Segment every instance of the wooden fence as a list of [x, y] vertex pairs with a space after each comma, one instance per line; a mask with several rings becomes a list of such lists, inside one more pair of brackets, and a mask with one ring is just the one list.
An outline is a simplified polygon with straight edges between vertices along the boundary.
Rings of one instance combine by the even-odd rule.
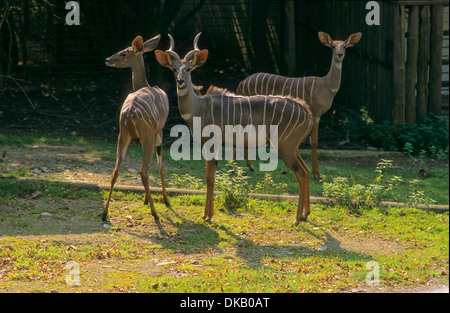
[[[392, 121], [396, 123], [405, 122], [411, 124], [423, 122], [428, 113], [441, 114], [442, 63], [443, 23], [444, 1], [392, 1], [394, 18], [394, 60], [393, 64], [394, 104]], [[408, 17], [405, 16], [408, 9]]]

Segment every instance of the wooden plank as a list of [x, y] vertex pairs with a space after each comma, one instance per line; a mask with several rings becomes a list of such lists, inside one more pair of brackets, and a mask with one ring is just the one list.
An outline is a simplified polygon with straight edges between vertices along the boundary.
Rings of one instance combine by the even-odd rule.
[[408, 28], [407, 47], [407, 53], [405, 87], [405, 122], [411, 125], [416, 123], [416, 90], [417, 68], [418, 61], [419, 41], [419, 6], [411, 6], [409, 9]]
[[[442, 205], [438, 204], [417, 204], [400, 202], [382, 201], [379, 205], [391, 207], [404, 207], [402, 208], [412, 207], [420, 209], [445, 212], [449, 211], [449, 205], [447, 204]], [[67, 188], [71, 188], [75, 186], [80, 189], [98, 191], [105, 190], [109, 190], [110, 186], [101, 184], [88, 183], [76, 181], [77, 182], [57, 181], [50, 181], [49, 183], [54, 186], [59, 186]], [[285, 200], [298, 201], [298, 195], [268, 194], [252, 193], [248, 193], [248, 196], [255, 199], [272, 200], [281, 201]], [[172, 196], [176, 196], [185, 194], [202, 195], [206, 195], [206, 190], [183, 189], [173, 188], [166, 188], [167, 193]], [[145, 193], [143, 186], [121, 185], [115, 185], [113, 190], [125, 192]], [[14, 183], [20, 183], [24, 182], [36, 184], [42, 184], [43, 180], [37, 179], [2, 179], [1, 181], [13, 184]], [[311, 196], [310, 199], [311, 203], [331, 203], [333, 199], [319, 196], [317, 197]], [[152, 194], [160, 194], [162, 189], [158, 187], [149, 187]], [[219, 195], [223, 192], [215, 190], [213, 195]]]
[[284, 12], [285, 16], [284, 21], [284, 27], [285, 35], [284, 33], [285, 45], [285, 53], [286, 71], [287, 76], [294, 76], [296, 69], [296, 46], [295, 23], [295, 5], [293, 1], [286, 1], [284, 8]]
[[425, 118], [428, 113], [428, 67], [430, 40], [430, 6], [422, 6], [420, 9], [419, 41], [418, 67], [417, 74], [418, 75], [417, 82], [417, 102], [416, 123], [422, 123], [425, 119]]
[[443, 5], [436, 5], [431, 8], [431, 34], [430, 57], [429, 90], [429, 97], [428, 101], [429, 105], [429, 111], [434, 114], [439, 115], [441, 114], [441, 95], [442, 73], [442, 59], [443, 37]]
[[394, 35], [393, 68], [394, 95], [393, 112], [393, 116], [392, 123], [396, 124], [405, 122], [405, 22], [406, 24], [405, 15], [405, 6], [394, 6]]

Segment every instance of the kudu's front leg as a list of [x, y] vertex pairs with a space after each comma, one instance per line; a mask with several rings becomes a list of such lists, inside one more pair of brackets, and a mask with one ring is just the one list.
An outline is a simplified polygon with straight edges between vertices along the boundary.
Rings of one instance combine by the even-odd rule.
[[318, 160], [318, 150], [317, 152], [318, 144], [318, 137], [319, 123], [319, 119], [314, 119], [312, 128], [310, 134], [310, 142], [312, 154], [312, 166], [313, 178], [315, 179], [319, 179], [320, 177], [319, 167]]
[[116, 155], [116, 164], [112, 175], [108, 197], [104, 210], [102, 214], [102, 221], [106, 221], [107, 219], [110, 201], [112, 196], [113, 188], [117, 179], [119, 173], [119, 169], [124, 157], [131, 139], [127, 132], [122, 130], [119, 134], [117, 150]]
[[206, 204], [203, 219], [210, 222], [214, 214], [214, 187], [215, 175], [217, 167], [217, 160], [213, 159], [212, 160], [206, 161], [206, 181], [207, 187]]

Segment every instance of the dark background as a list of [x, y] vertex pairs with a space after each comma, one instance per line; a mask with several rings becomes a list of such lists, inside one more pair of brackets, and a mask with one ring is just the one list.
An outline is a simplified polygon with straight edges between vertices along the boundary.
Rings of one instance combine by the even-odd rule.
[[[331, 110], [323, 117], [321, 127], [321, 136], [331, 136], [339, 142], [341, 134], [332, 131], [337, 125], [335, 115], [342, 111], [356, 111], [364, 107], [375, 122], [393, 121], [394, 92], [393, 73], [394, 19], [395, 1], [379, 1], [381, 8], [381, 26], [368, 26], [365, 21], [367, 1], [280, 1], [258, 0], [150, 0], [143, 1], [103, 0], [80, 0], [81, 26], [65, 25], [66, 1], [52, 0], [0, 0], [0, 122], [0, 130], [11, 131], [19, 130], [86, 135], [115, 139], [118, 132], [118, 114], [122, 102], [132, 90], [130, 69], [107, 68], [104, 63], [105, 58], [130, 45], [135, 35], [141, 35], [146, 40], [158, 34], [162, 35], [158, 49], [168, 49], [168, 32], [175, 38], [175, 50], [181, 55], [192, 49], [193, 36], [202, 31], [199, 46], [210, 51], [208, 62], [192, 74], [194, 84], [206, 86], [213, 84], [235, 91], [240, 81], [250, 74], [261, 71], [290, 76], [327, 75], [331, 61], [331, 50], [321, 45], [317, 37], [317, 31], [327, 32], [335, 39], [343, 40], [352, 33], [363, 32], [360, 44], [347, 50], [343, 68], [342, 83]], [[170, 126], [182, 122], [177, 108], [176, 91], [172, 72], [160, 66], [151, 52], [145, 55], [148, 81], [152, 85], [157, 85], [165, 90], [171, 101], [170, 115], [165, 130], [170, 130]], [[448, 98], [443, 100], [443, 110], [435, 113], [448, 115]], [[409, 12], [411, 6], [405, 5], [405, 12]], [[444, 34], [448, 39], [448, 29]]]

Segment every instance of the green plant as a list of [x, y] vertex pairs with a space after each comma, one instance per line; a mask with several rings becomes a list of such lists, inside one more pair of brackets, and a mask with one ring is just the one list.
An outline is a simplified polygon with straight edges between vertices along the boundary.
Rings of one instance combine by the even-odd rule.
[[420, 181], [416, 179], [414, 179], [408, 182], [411, 190], [411, 193], [408, 197], [408, 203], [415, 204], [432, 204], [436, 203], [436, 201], [425, 195], [425, 191], [419, 190], [417, 185]]
[[241, 208], [244, 209], [248, 208], [249, 199], [248, 196], [249, 185], [247, 184], [248, 177], [244, 175], [244, 171], [243, 168], [239, 167], [234, 160], [230, 160], [228, 163], [229, 170], [225, 172], [218, 171], [215, 180], [215, 184], [217, 187], [217, 189], [222, 191], [221, 199], [227, 209], [233, 210]]
[[256, 183], [256, 184], [252, 189], [253, 192], [261, 193], [274, 194], [286, 194], [287, 192], [287, 184], [285, 183], [278, 183], [274, 182], [273, 177], [268, 173], [266, 173], [264, 177], [261, 181]]

